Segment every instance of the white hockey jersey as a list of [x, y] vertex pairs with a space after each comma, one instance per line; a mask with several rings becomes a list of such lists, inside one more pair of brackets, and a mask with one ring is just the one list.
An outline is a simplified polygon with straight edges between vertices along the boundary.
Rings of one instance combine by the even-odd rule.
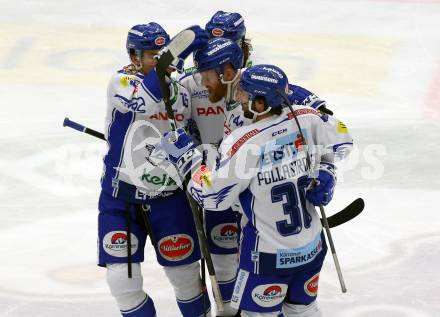
[[189, 72], [178, 81], [187, 89], [191, 99], [191, 120], [187, 129], [197, 144], [218, 144], [222, 140], [225, 120], [224, 107], [224, 100], [215, 103], [211, 103], [208, 98], [208, 90], [203, 86], [199, 86], [192, 77], [191, 69], [186, 71]]
[[316, 172], [320, 161], [332, 162], [347, 156], [353, 145], [352, 139], [345, 126], [334, 117], [323, 115], [311, 108], [302, 106], [293, 106], [308, 146], [302, 144], [297, 124], [287, 109], [279, 116], [272, 116], [245, 127], [235, 130], [221, 144], [215, 166], [206, 167], [202, 166], [194, 173], [188, 186], [188, 191], [205, 208], [211, 210], [225, 210], [239, 199], [244, 213], [249, 220], [243, 231], [241, 246], [240, 266], [255, 273], [272, 272], [279, 270], [296, 268], [311, 261], [320, 253], [322, 246], [321, 233], [322, 229], [320, 219], [313, 205], [305, 200], [305, 190], [309, 173], [305, 153], [306, 148], [311, 156], [312, 172]]
[[[103, 191], [113, 196], [131, 202], [141, 202], [156, 196], [166, 196], [176, 190], [181, 182], [177, 172], [173, 165], [164, 159], [166, 155], [155, 149], [155, 144], [159, 143], [163, 133], [170, 130], [167, 113], [161, 95], [158, 81], [154, 70], [145, 76], [134, 71], [129, 66], [113, 75], [108, 86], [108, 104], [107, 109], [105, 135], [108, 145], [108, 151], [104, 158], [104, 172], [101, 182]], [[171, 99], [176, 121], [179, 127], [186, 127], [191, 109], [188, 91], [174, 80], [170, 85]]]

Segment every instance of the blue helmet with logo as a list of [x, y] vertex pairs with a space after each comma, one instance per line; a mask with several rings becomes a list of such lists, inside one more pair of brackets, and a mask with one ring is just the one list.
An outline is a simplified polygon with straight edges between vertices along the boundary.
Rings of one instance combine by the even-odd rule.
[[241, 39], [245, 36], [246, 30], [243, 17], [238, 13], [233, 13], [221, 11], [217, 11], [212, 17], [205, 27], [206, 31], [209, 33], [210, 37], [224, 37], [232, 40], [237, 41]]
[[136, 25], [131, 28], [128, 33], [126, 45], [127, 50], [129, 54], [134, 50], [135, 54], [140, 55], [142, 51], [147, 50], [155, 50], [160, 49], [164, 46], [169, 43], [170, 39], [169, 35], [166, 32], [159, 24], [154, 22], [151, 22], [147, 24], [142, 24]]
[[226, 64], [231, 64], [235, 70], [242, 68], [243, 62], [243, 53], [241, 48], [232, 40], [219, 37], [221, 38], [213, 38], [209, 40], [207, 45], [203, 49], [197, 50], [194, 54], [194, 63], [198, 72], [214, 69], [220, 74], [223, 74], [223, 69]]
[[240, 84], [241, 88], [248, 93], [250, 100], [254, 101], [256, 97], [264, 97], [268, 106], [272, 108], [280, 107], [283, 103], [284, 100], [282, 96], [277, 90], [280, 90], [287, 94], [288, 90], [288, 79], [285, 73], [277, 66], [266, 64], [256, 65], [248, 68], [241, 74]]

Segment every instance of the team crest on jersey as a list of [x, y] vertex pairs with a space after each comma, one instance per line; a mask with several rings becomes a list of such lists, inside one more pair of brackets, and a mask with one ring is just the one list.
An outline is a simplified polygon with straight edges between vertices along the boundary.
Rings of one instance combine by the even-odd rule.
[[[103, 239], [103, 248], [106, 253], [112, 256], [119, 257], [127, 257], [127, 235], [125, 231], [111, 231], [106, 234]], [[139, 243], [137, 237], [131, 232], [131, 253], [133, 254], [137, 251]]]
[[146, 112], [145, 107], [145, 102], [143, 98], [141, 97], [133, 98], [130, 100], [124, 97], [117, 94], [113, 96], [119, 99], [123, 106], [128, 109], [134, 112], [140, 113], [144, 113]]
[[317, 296], [319, 280], [319, 273], [317, 273], [304, 283], [304, 290], [308, 296], [314, 297]]
[[194, 249], [194, 242], [191, 236], [184, 234], [178, 234], [176, 235], [166, 236], [159, 241], [158, 244], [159, 251], [162, 257], [169, 261], [177, 261], [185, 259], [189, 257], [192, 253]]
[[161, 37], [157, 37], [154, 42], [156, 42], [154, 43], [158, 46], [161, 46], [165, 44], [166, 40], [164, 37], [160, 36]]
[[[276, 139], [272, 139], [261, 147], [260, 152], [260, 166], [262, 167], [270, 165], [271, 166], [276, 165], [290, 161], [297, 158], [299, 152], [304, 151], [304, 141], [299, 133], [295, 132], [278, 138]], [[272, 136], [276, 136], [278, 133], [282, 134], [288, 131], [286, 130], [281, 130], [273, 133]], [[305, 139], [307, 137], [307, 130], [303, 129], [302, 130]]]
[[230, 249], [237, 247], [238, 229], [237, 225], [234, 223], [227, 223], [225, 224], [220, 224], [214, 227], [211, 231], [211, 238], [214, 243], [215, 244], [220, 247]]
[[263, 307], [271, 307], [279, 305], [283, 302], [287, 292], [287, 288], [288, 288], [286, 284], [267, 284], [263, 285], [256, 286], [252, 291], [252, 298], [254, 302]]
[[222, 37], [224, 35], [224, 31], [222, 29], [218, 28], [214, 28], [212, 31], [212, 35], [215, 37]]

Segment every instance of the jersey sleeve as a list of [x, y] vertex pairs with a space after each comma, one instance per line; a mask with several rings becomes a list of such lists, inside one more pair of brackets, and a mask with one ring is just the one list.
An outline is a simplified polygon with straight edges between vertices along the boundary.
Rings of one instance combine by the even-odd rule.
[[[145, 76], [141, 76], [132, 74], [128, 74], [120, 71], [111, 78], [108, 88], [108, 99], [112, 106], [124, 113], [129, 111], [142, 114], [149, 115], [153, 114], [157, 109], [158, 104], [161, 102], [162, 95], [160, 89], [159, 82], [155, 71], [154, 70]], [[140, 89], [145, 90], [146, 94], [140, 94]]]
[[223, 141], [218, 151], [213, 155], [217, 155], [212, 164], [200, 166], [192, 176], [188, 186], [188, 190], [195, 200], [204, 208], [210, 210], [225, 210], [235, 204], [240, 193], [244, 191], [249, 185], [257, 170], [259, 155], [259, 147], [255, 145], [245, 143], [246, 139], [252, 134], [252, 130], [238, 139], [235, 135], [230, 135], [227, 139]]
[[321, 113], [319, 113], [314, 119], [312, 127], [314, 142], [316, 144], [324, 147], [322, 153], [322, 159], [328, 162], [336, 162], [345, 159], [350, 153], [353, 147], [353, 140], [346, 125], [336, 117]]
[[316, 109], [326, 105], [326, 101], [320, 98], [316, 95], [310, 91], [300, 86], [293, 85], [289, 85], [289, 91], [291, 92], [288, 96], [289, 100], [292, 104], [311, 107], [311, 108]]

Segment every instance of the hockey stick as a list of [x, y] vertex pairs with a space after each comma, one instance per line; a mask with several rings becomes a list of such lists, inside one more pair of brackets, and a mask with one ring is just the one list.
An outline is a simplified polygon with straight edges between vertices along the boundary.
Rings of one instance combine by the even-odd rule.
[[[330, 228], [334, 228], [347, 222], [358, 216], [363, 210], [365, 205], [363, 198], [358, 198], [343, 209], [332, 215], [327, 218], [328, 222]], [[63, 122], [63, 126], [72, 128], [79, 131], [93, 136], [102, 140], [106, 140], [103, 133], [94, 130], [74, 121], [70, 120], [66, 117]]]
[[[320, 204], [319, 207], [321, 214], [321, 221], [326, 232], [327, 239], [329, 243], [333, 258], [336, 269], [338, 276], [342, 292], [346, 293], [347, 291], [344, 279], [342, 273], [337, 255], [333, 241], [327, 217], [324, 208], [322, 204]], [[285, 103], [289, 109], [295, 121], [298, 128], [302, 143], [305, 145], [306, 161], [309, 173], [312, 173], [311, 168], [311, 161], [309, 153], [308, 154], [306, 139], [305, 139], [298, 119], [291, 105], [285, 92], [278, 89], [277, 91], [279, 95], [283, 97]], [[316, 182], [314, 175], [310, 174], [309, 176]]]
[[[176, 35], [172, 41], [167, 46], [158, 58], [157, 61], [156, 70], [170, 126], [171, 131], [176, 131], [177, 127], [173, 110], [172, 109], [170, 98], [170, 93], [167, 81], [167, 75], [166, 70], [174, 59], [194, 41], [195, 33], [189, 30], [184, 30]], [[191, 208], [202, 255], [206, 264], [211, 283], [213, 294], [218, 311], [224, 311], [224, 306], [223, 301], [212, 260], [208, 247], [207, 239], [205, 235], [202, 222], [198, 214], [198, 205], [187, 191], [184, 184], [184, 190]]]
[[93, 130], [82, 125], [73, 121], [69, 120], [70, 119], [66, 117], [63, 122], [63, 127], [67, 126], [76, 130], [82, 132], [89, 134], [105, 141], [106, 141], [104, 134], [100, 132]]
[[[202, 257], [200, 261], [200, 263], [201, 269], [200, 267], [201, 273], [201, 280], [203, 291], [203, 292], [207, 291], [206, 280], [206, 265], [204, 257]], [[204, 210], [199, 207], [199, 213], [202, 225], [205, 227], [204, 220]], [[206, 315], [206, 312], [205, 312], [208, 305], [206, 296], [204, 296], [203, 299], [204, 314]]]
[[[97, 138], [102, 140], [107, 141], [104, 134], [95, 130], [88, 128], [81, 124], [71, 120], [70, 119], [66, 117], [63, 122], [63, 126], [65, 127], [69, 127], [76, 130], [93, 136]], [[151, 224], [146, 210], [143, 210], [143, 208], [141, 208], [141, 216], [147, 231], [150, 237], [150, 240], [154, 248], [156, 248], [156, 241], [154, 237]]]
[[[340, 211], [327, 218], [327, 223], [328, 221], [329, 228], [333, 228], [345, 223], [349, 221], [357, 216], [363, 211], [365, 204], [363, 199], [362, 198], [358, 198], [355, 200], [346, 207]], [[321, 218], [321, 222], [323, 223], [323, 221]]]

